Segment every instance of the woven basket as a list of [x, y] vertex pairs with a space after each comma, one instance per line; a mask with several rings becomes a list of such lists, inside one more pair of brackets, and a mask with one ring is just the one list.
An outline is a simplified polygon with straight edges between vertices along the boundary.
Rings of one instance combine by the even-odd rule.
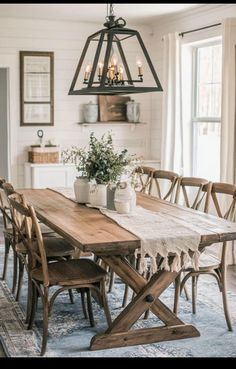
[[28, 161], [31, 163], [59, 163], [59, 152], [39, 152], [29, 151], [28, 154]]

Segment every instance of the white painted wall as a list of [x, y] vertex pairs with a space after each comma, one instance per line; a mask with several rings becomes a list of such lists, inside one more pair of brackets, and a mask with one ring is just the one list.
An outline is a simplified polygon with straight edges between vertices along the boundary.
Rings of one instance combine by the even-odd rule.
[[[223, 19], [230, 17], [236, 17], [236, 4], [223, 4], [207, 5], [207, 4], [197, 9], [184, 12], [182, 12], [178, 15], [174, 16], [163, 17], [154, 24], [153, 25], [152, 52], [153, 64], [158, 66], [159, 77], [163, 84], [162, 76], [163, 70], [163, 44], [162, 39], [163, 35], [174, 32], [178, 32], [178, 33], [222, 22]], [[162, 115], [162, 99], [163, 93], [152, 94], [152, 112], [151, 135], [151, 158], [156, 159], [160, 159], [161, 153], [161, 137]], [[222, 28], [220, 25], [219, 27], [215, 27], [185, 35], [183, 40], [186, 42], [191, 42], [206, 38], [222, 35]]]
[[7, 72], [8, 72], [7, 68], [0, 68], [0, 172], [2, 177], [8, 179], [8, 107], [7, 103], [8, 97], [7, 92], [8, 94], [8, 79]]
[[[53, 21], [5, 18], [0, 18], [0, 66], [9, 67], [10, 77], [10, 113], [11, 135], [11, 161], [12, 181], [15, 186], [21, 187], [24, 183], [24, 164], [27, 160], [27, 150], [28, 146], [37, 142], [36, 132], [40, 128], [44, 129], [44, 136], [46, 140], [52, 139], [55, 143], [60, 144], [61, 150], [72, 145], [85, 146], [88, 142], [89, 135], [92, 130], [99, 136], [112, 128], [115, 146], [121, 148], [126, 147], [129, 151], [145, 158], [150, 158], [150, 133], [151, 111], [151, 99], [150, 94], [133, 95], [132, 98], [141, 103], [141, 116], [140, 121], [148, 123], [144, 125], [139, 125], [132, 131], [129, 125], [123, 126], [116, 125], [111, 127], [100, 125], [89, 127], [81, 127], [76, 122], [83, 121], [82, 106], [91, 100], [91, 96], [68, 96], [69, 89], [84, 43], [89, 35], [103, 27], [99, 24]], [[55, 94], [55, 123], [54, 127], [20, 127], [19, 114], [19, 50], [32, 51], [53, 51], [55, 66], [54, 86]], [[147, 26], [132, 27], [129, 23], [129, 27], [139, 30], [147, 49], [151, 49], [151, 28]]]

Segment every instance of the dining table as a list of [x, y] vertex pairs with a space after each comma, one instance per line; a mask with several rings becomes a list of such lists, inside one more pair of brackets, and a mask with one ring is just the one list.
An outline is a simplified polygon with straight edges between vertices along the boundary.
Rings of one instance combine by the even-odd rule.
[[[103, 260], [121, 279], [125, 283], [135, 292], [135, 296], [113, 321], [111, 325], [107, 330], [92, 337], [90, 344], [90, 350], [107, 349], [117, 347], [129, 346], [189, 338], [200, 336], [200, 333], [196, 327], [190, 324], [186, 324], [160, 299], [161, 295], [176, 278], [179, 272], [161, 269], [154, 273], [150, 279], [146, 279], [132, 264], [128, 256], [133, 255], [141, 246], [141, 241], [139, 237], [120, 226], [116, 222], [105, 215], [98, 209], [89, 207], [83, 204], [79, 204], [56, 191], [49, 189], [21, 189], [17, 191], [25, 195], [26, 201], [34, 207], [39, 220], [48, 226], [84, 253], [90, 252]], [[203, 252], [209, 245], [236, 239], [236, 224], [218, 217], [162, 200], [152, 196], [137, 192], [137, 205], [153, 212], [170, 215], [188, 226], [192, 224], [196, 226], [200, 234], [199, 251]], [[158, 318], [156, 326], [141, 328], [133, 327], [138, 320], [148, 309]]]

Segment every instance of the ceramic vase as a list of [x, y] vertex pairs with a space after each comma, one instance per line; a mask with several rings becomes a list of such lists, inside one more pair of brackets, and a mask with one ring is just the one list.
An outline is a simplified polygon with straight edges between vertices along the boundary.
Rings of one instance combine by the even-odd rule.
[[89, 201], [89, 192], [90, 186], [89, 181], [87, 177], [76, 177], [76, 179], [74, 183], [74, 189], [76, 201], [79, 203], [88, 203]]
[[105, 184], [93, 184], [90, 188], [90, 202], [91, 206], [96, 207], [103, 207], [105, 208], [107, 204], [107, 185]]

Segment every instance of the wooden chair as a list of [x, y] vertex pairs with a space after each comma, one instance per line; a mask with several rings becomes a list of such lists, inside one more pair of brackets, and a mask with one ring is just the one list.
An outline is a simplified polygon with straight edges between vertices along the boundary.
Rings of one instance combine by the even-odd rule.
[[[20, 297], [21, 288], [23, 279], [25, 262], [25, 257], [27, 253], [27, 249], [23, 246], [25, 245], [19, 243], [19, 235], [14, 228], [12, 228], [13, 223], [12, 214], [12, 210], [8, 202], [8, 220], [11, 224], [11, 236], [12, 236], [10, 245], [12, 246], [13, 254], [13, 280], [12, 293], [14, 294], [17, 286], [16, 297], [16, 301], [18, 301]], [[67, 258], [71, 258], [75, 252], [75, 248], [69, 243], [58, 235], [48, 227], [44, 224], [40, 224], [41, 230], [45, 238], [45, 244], [47, 257], [51, 260]], [[13, 187], [10, 183], [4, 182], [2, 187], [7, 198], [11, 195], [16, 193]], [[6, 270], [7, 267], [7, 262], [9, 251], [9, 247], [5, 253], [4, 264]], [[70, 300], [73, 304], [73, 295], [71, 291], [69, 291]], [[29, 307], [28, 305], [27, 313], [27, 317], [26, 322], [29, 318]], [[9, 217], [9, 211], [11, 215]]]
[[137, 180], [136, 189], [138, 191], [144, 193], [148, 193], [151, 180], [152, 180], [152, 174], [155, 170], [155, 168], [146, 166], [138, 166], [135, 171]]
[[[192, 279], [192, 303], [193, 313], [196, 313], [197, 282], [200, 275], [206, 275], [204, 274], [212, 275], [217, 281], [219, 289], [222, 294], [224, 313], [229, 331], [232, 331], [232, 327], [227, 300], [227, 242], [223, 242], [221, 252], [221, 256], [219, 259], [203, 253], [200, 258], [200, 266], [198, 271], [191, 267], [185, 269], [184, 272], [186, 273], [181, 282], [180, 274], [177, 279], [175, 297], [174, 310], [175, 314], [177, 311], [179, 295], [184, 287], [187, 280], [191, 277]], [[217, 215], [222, 218], [232, 221], [235, 221], [236, 211], [236, 185], [233, 185], [225, 183], [209, 183], [207, 194], [204, 210], [207, 214], [212, 206], [215, 210]], [[228, 208], [223, 212], [220, 197], [222, 195], [229, 200]]]
[[9, 208], [7, 199], [3, 189], [3, 184], [6, 182], [4, 178], [0, 178], [0, 210], [2, 214], [3, 220], [3, 226], [4, 244], [5, 248], [4, 255], [3, 270], [2, 275], [2, 279], [5, 280], [7, 271], [8, 262], [8, 258], [11, 245], [13, 241], [13, 232], [12, 225], [9, 219], [10, 217], [10, 210]]
[[151, 195], [154, 189], [154, 192], [156, 188], [156, 192], [154, 195], [161, 199], [172, 202], [174, 198], [174, 193], [175, 189], [179, 176], [177, 173], [171, 171], [161, 170], [155, 170], [152, 174], [148, 191], [148, 194]]
[[[209, 181], [205, 179], [201, 178], [193, 177], [179, 177], [178, 181], [175, 199], [175, 203], [184, 205], [185, 206], [193, 209], [198, 210], [206, 197]], [[182, 199], [180, 198], [181, 196], [182, 194]]]
[[[90, 290], [93, 290], [100, 298], [107, 320], [108, 326], [111, 326], [111, 318], [106, 298], [105, 281], [107, 273], [99, 266], [90, 259], [73, 259], [53, 262], [49, 263], [45, 250], [45, 245], [35, 212], [32, 206], [26, 204], [23, 195], [17, 194], [9, 195], [9, 200], [13, 210], [14, 227], [21, 236], [21, 241], [28, 250], [27, 259], [27, 266], [32, 288], [32, 298], [31, 311], [28, 329], [31, 329], [34, 321], [37, 299], [38, 294], [41, 298], [43, 306], [43, 335], [41, 353], [43, 356], [46, 350], [48, 331], [48, 321], [53, 304], [57, 296], [63, 291], [73, 289], [89, 291], [88, 296], [90, 301]], [[49, 298], [49, 288], [56, 285], [58, 288]], [[91, 303], [90, 305], [90, 324], [94, 326], [94, 321], [92, 316]], [[24, 222], [18, 222], [19, 216]], [[32, 237], [35, 233], [36, 238]]]

